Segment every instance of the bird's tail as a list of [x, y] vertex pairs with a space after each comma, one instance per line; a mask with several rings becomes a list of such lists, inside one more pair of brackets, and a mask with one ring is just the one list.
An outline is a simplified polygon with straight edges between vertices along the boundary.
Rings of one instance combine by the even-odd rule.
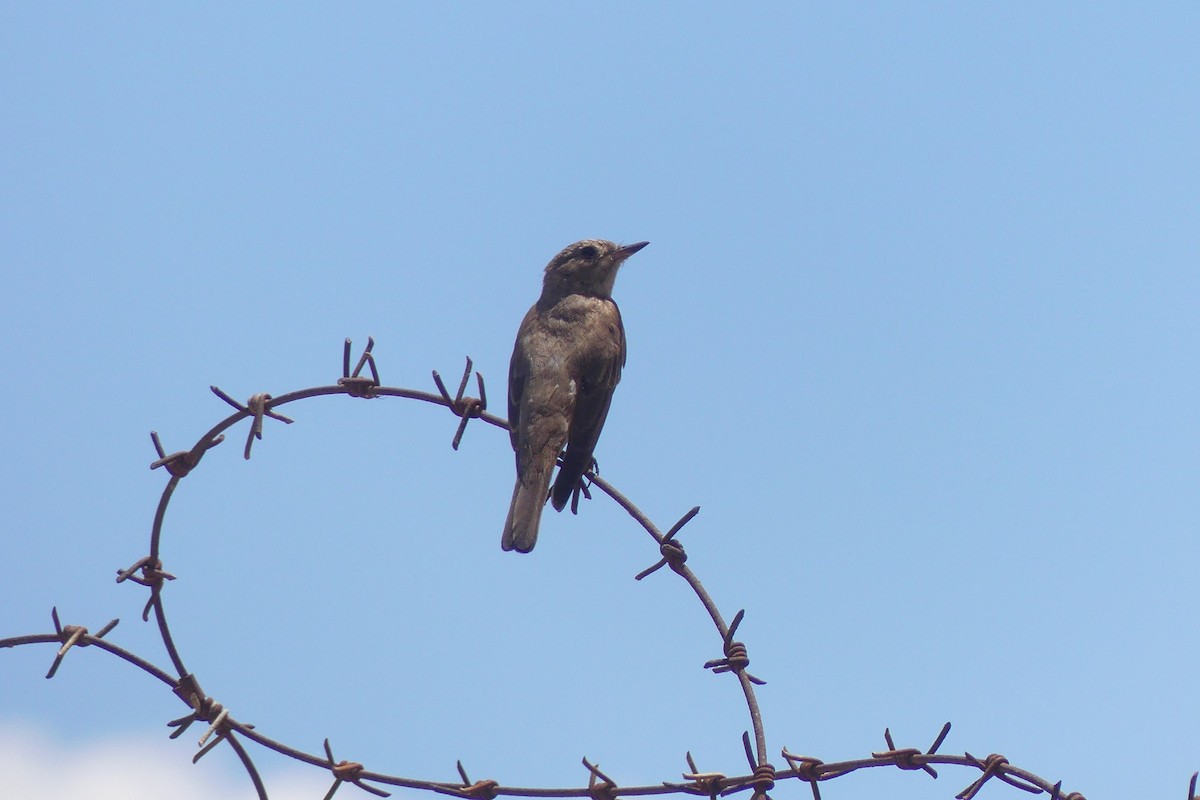
[[536, 544], [542, 511], [548, 495], [550, 470], [546, 469], [529, 476], [530, 480], [524, 481], [518, 476], [503, 533], [502, 540], [502, 549], [506, 551], [513, 550], [523, 553], [529, 553]]

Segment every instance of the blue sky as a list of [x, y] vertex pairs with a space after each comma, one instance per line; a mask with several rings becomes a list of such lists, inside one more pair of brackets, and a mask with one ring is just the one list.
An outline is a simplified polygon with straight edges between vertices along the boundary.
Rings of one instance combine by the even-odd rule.
[[[110, 638], [164, 667], [170, 662], [140, 613], [145, 591], [112, 578], [144, 553], [164, 474], [151, 471], [150, 429], [181, 450], [227, 414], [210, 383], [241, 399], [335, 382], [344, 338], [374, 338], [383, 383], [432, 390], [432, 368], [455, 381], [470, 354], [500, 415], [512, 339], [551, 255], [580, 237], [653, 242], [625, 266], [617, 283], [630, 357], [597, 453], [604, 474], [664, 528], [699, 504], [681, 540], [728, 620], [740, 607], [774, 762], [781, 747], [835, 762], [881, 749], [886, 725], [904, 746], [927, 747], [945, 720], [955, 724], [943, 752], [993, 753], [1090, 797], [1177, 797], [1200, 762], [1196, 684], [1198, 390], [1200, 14], [1192, 4], [714, 4], [206, 5], [124, 3], [65, 8], [9, 4], [0, 27], [0, 243], [5, 431], [2, 637], [50, 630], [50, 608], [94, 630], [120, 616]], [[314, 753], [328, 735], [337, 754], [382, 772], [449, 781], [460, 758], [472, 776], [525, 786], [584, 785], [583, 755], [625, 785], [677, 779], [689, 749], [703, 768], [739, 774], [746, 713], [734, 680], [700, 669], [720, 648], [702, 608], [670, 572], [632, 581], [658, 555], [650, 540], [606, 497], [585, 503], [578, 517], [547, 512], [537, 550], [527, 558], [498, 549], [514, 471], [504, 432], [475, 422], [456, 453], [450, 414], [416, 402], [328, 397], [289, 406], [243, 462], [244, 423], [179, 486], [164, 531], [168, 613], [185, 661], [208, 693], [269, 735]], [[182, 705], [154, 681], [93, 649], [71, 653], [54, 681], [41, 679], [54, 654], [44, 645], [0, 652], [0, 771], [15, 797], [131, 797], [128, 774], [149, 770], [195, 797], [253, 795], [227, 748], [191, 766], [195, 736], [165, 742]], [[881, 769], [824, 784], [823, 796], [951, 797], [976, 775], [948, 767], [939, 779]], [[321, 797], [326, 775], [259, 754], [273, 797]], [[777, 797], [808, 796], [792, 782]]]

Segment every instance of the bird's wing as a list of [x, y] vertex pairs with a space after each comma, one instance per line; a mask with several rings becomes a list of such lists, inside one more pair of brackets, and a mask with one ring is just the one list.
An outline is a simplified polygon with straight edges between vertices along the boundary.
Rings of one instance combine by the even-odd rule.
[[569, 429], [566, 454], [553, 491], [554, 506], [560, 510], [584, 473], [590, 468], [594, 450], [608, 413], [615, 388], [619, 381], [626, 358], [626, 345], [623, 324], [616, 303], [611, 303], [609, 342], [615, 341], [616, 347], [606, 348], [594, 357], [583, 359], [578, 366], [578, 391]]
[[521, 405], [526, 383], [530, 370], [529, 358], [524, 345], [525, 334], [535, 315], [535, 308], [531, 308], [520, 325], [510, 364], [508, 387], [508, 419], [510, 431], [510, 439], [513, 449], [519, 454], [519, 434], [521, 418]]

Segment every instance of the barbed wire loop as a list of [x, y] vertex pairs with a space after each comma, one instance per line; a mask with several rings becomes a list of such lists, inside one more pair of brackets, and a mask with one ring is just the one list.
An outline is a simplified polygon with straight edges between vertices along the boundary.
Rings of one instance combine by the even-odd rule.
[[[440, 395], [413, 389], [381, 386], [373, 351], [374, 340], [371, 336], [353, 371], [350, 367], [352, 341], [343, 341], [342, 376], [335, 386], [316, 386], [277, 397], [259, 392], [243, 405], [213, 385], [212, 392], [237, 410], [200, 437], [192, 449], [166, 454], [156, 431], [150, 435], [158, 457], [150, 468], [165, 467], [170, 477], [162, 492], [151, 531], [150, 553], [117, 573], [117, 582], [130, 581], [151, 589], [143, 620], [154, 608], [159, 631], [175, 671], [170, 673], [102, 638], [119, 622], [115, 619], [93, 636], [83, 626], [61, 625], [56, 608], [52, 609], [55, 631], [0, 639], [0, 648], [55, 642], [60, 647], [47, 677], [52, 677], [71, 647], [93, 645], [144, 670], [168, 686], [192, 711], [168, 724], [175, 740], [196, 721], [208, 723], [193, 762], [226, 741], [241, 761], [260, 798], [267, 798], [265, 787], [239, 736], [277, 753], [330, 770], [335, 780], [327, 798], [347, 781], [376, 796], [388, 797], [388, 792], [363, 782], [369, 780], [474, 800], [493, 800], [500, 795], [539, 798], [579, 798], [615, 800], [619, 797], [679, 793], [714, 798], [753, 789], [753, 800], [767, 800], [779, 779], [796, 778], [809, 784], [815, 800], [820, 800], [819, 783], [865, 768], [890, 765], [902, 769], [921, 769], [938, 777], [930, 762], [977, 768], [982, 775], [959, 794], [960, 800], [971, 800], [992, 777], [1029, 793], [1049, 792], [1052, 800], [1085, 800], [1082, 794], [1061, 795], [1061, 782], [1054, 785], [993, 755], [982, 761], [970, 755], [936, 755], [951, 727], [947, 722], [926, 754], [912, 748], [896, 749], [889, 730], [884, 731], [889, 749], [869, 759], [831, 762], [781, 751], [791, 770], [780, 773], [767, 761], [766, 732], [753, 687], [765, 683], [748, 672], [750, 661], [746, 645], [735, 638], [746, 612], [740, 609], [728, 627], [715, 602], [687, 563], [687, 554], [676, 535], [699, 513], [699, 505], [686, 512], [665, 534], [630, 500], [600, 475], [595, 461], [572, 495], [572, 511], [577, 511], [579, 495], [590, 500], [592, 485], [610, 497], [654, 539], [661, 555], [657, 563], [637, 575], [638, 581], [668, 565], [695, 593], [721, 635], [723, 657], [704, 664], [715, 673], [734, 672], [745, 698], [754, 735], [754, 748], [748, 730], [741, 736], [751, 774], [731, 778], [717, 771], [700, 772], [689, 751], [687, 782], [621, 788], [584, 757], [589, 776], [587, 787], [565, 789], [501, 787], [494, 779], [471, 782], [458, 761], [462, 785], [366, 772], [360, 762], [335, 761], [326, 739], [325, 759], [290, 747], [255, 731], [254, 726], [236, 721], [227, 709], [204, 693], [184, 664], [167, 624], [161, 588], [176, 576], [164, 571], [158, 550], [167, 507], [180, 480], [199, 464], [205, 453], [225, 440], [224, 431], [248, 416], [252, 420], [243, 456], [248, 458], [253, 440], [261, 438], [265, 416], [289, 424], [293, 420], [273, 410], [277, 406], [322, 395], [341, 394], [367, 398], [387, 395], [447, 406], [460, 420], [452, 445], [457, 450], [468, 421], [475, 418], [507, 432], [509, 422], [488, 412], [483, 376], [475, 371], [479, 398], [464, 397], [474, 365], [469, 357], [454, 398], [436, 371], [432, 373]], [[1195, 800], [1197, 774], [1192, 776], [1188, 800]], [[361, 375], [369, 366], [371, 378]]]

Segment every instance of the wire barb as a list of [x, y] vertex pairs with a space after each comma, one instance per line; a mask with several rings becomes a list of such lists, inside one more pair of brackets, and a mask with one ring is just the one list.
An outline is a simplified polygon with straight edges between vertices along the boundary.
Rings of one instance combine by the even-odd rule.
[[745, 643], [732, 640], [744, 616], [746, 610], [742, 609], [735, 616], [724, 639], [723, 646], [725, 657], [708, 661], [704, 665], [704, 669], [710, 669], [716, 674], [727, 672], [744, 673], [748, 680], [757, 685], [765, 685], [766, 682], [745, 671], [750, 661]]
[[681, 517], [669, 531], [660, 544], [661, 560], [636, 575], [634, 579], [639, 581], [668, 565], [678, 574], [682, 566], [687, 560], [687, 555], [681, 543], [675, 541], [675, 537], [681, 529], [700, 512], [700, 506], [695, 506]]
[[52, 607], [52, 619], [55, 629], [57, 639], [63, 643], [57, 652], [52, 665], [44, 677], [51, 680], [57, 672], [67, 652], [74, 646], [86, 647], [92, 644], [94, 640], [99, 640], [117, 626], [119, 620], [114, 618], [104, 626], [94, 635], [90, 636], [86, 627], [74, 625], [62, 626], [56, 607]]
[[724, 773], [716, 772], [701, 772], [697, 767], [690, 751], [685, 754], [689, 772], [683, 773], [682, 777], [691, 783], [685, 784], [672, 783], [664, 781], [662, 785], [691, 794], [708, 796], [711, 800], [715, 800], [722, 789], [727, 777]]
[[460, 759], [455, 764], [463, 784], [461, 788], [455, 788], [455, 794], [475, 800], [493, 800], [498, 794], [498, 781], [487, 779], [473, 782], [469, 779]]
[[157, 431], [151, 431], [152, 442], [159, 457], [156, 461], [152, 462], [150, 466], [151, 470], [165, 466], [169, 474], [176, 478], [184, 477], [197, 466], [205, 453], [210, 449], [222, 443], [225, 437], [221, 434], [208, 441], [201, 441], [189, 451], [177, 451], [167, 455], [164, 451]]
[[[885, 728], [884, 735], [888, 750], [881, 752], [873, 752], [872, 757], [879, 759], [891, 759], [900, 770], [922, 770], [935, 779], [938, 777], [936, 770], [920, 759], [926, 754], [916, 748], [896, 748], [889, 728]], [[935, 742], [935, 745], [940, 743], [940, 739], [945, 737], [939, 737], [939, 742]], [[947, 728], [942, 728], [944, 734]]]
[[[774, 766], [764, 761], [760, 764], [755, 758], [748, 731], [744, 731], [742, 735], [742, 742], [746, 758], [753, 774], [749, 785], [754, 788], [753, 799], [758, 800], [769, 797], [768, 792], [774, 788], [776, 775]], [[723, 794], [728, 794], [742, 787], [738, 786], [726, 790]]]
[[390, 793], [384, 790], [364, 783], [362, 776], [365, 768], [361, 763], [343, 760], [335, 762], [331, 747], [327, 737], [323, 743], [327, 765], [332, 773], [335, 781], [324, 797], [324, 800], [330, 800], [344, 782], [348, 782], [369, 793], [379, 797], [390, 797]]
[[616, 800], [617, 784], [599, 769], [599, 765], [590, 763], [587, 758], [583, 756], [582, 763], [589, 771], [589, 780], [587, 789], [592, 800]]
[[[234, 721], [226, 708], [203, 692], [194, 676], [189, 673], [178, 680], [172, 691], [192, 709], [190, 714], [167, 723], [168, 727], [175, 728], [168, 738], [174, 739], [179, 738], [195, 721], [206, 722], [210, 725], [197, 742], [199, 750], [192, 758], [194, 764], [223, 741], [228, 741], [233, 745], [232, 732], [235, 728], [252, 731], [255, 726]], [[253, 776], [252, 766], [246, 765]]]
[[240, 403], [215, 385], [211, 385], [210, 389], [219, 397], [234, 408], [252, 417], [253, 421], [246, 442], [244, 450], [244, 460], [250, 460], [252, 444], [255, 439], [262, 440], [263, 418], [268, 417], [291, 425], [295, 420], [271, 410], [272, 395], [268, 393], [259, 393], [251, 396], [245, 405]]
[[[128, 580], [151, 589], [151, 593], [143, 609], [142, 616], [143, 621], [148, 621], [149, 613], [155, 601], [159, 598], [164, 581], [175, 580], [176, 576], [163, 570], [161, 559], [145, 556], [126, 569], [118, 569], [116, 582], [121, 583]], [[142, 572], [141, 576], [134, 574], [139, 568]]]
[[[374, 341], [373, 337], [368, 337], [368, 343], [352, 372], [350, 368], [350, 364], [352, 341], [349, 337], [344, 340], [342, 376], [337, 380], [337, 385], [344, 387], [350, 396], [368, 399], [374, 398], [378, 396], [375, 390], [380, 386], [380, 379], [373, 353]], [[360, 375], [364, 365], [369, 365], [371, 374], [370, 378]]]
[[[957, 800], [972, 800], [987, 782], [994, 777], [1015, 788], [1034, 794], [1039, 794], [1044, 791], [1042, 787], [1027, 783], [1015, 777], [1007, 772], [1008, 761], [1003, 755], [993, 753], [981, 762], [967, 751], [966, 757], [983, 772], [979, 778], [966, 788], [956, 795]], [[1084, 800], [1083, 796], [1074, 793], [1063, 800]]]
[[808, 782], [812, 791], [814, 800], [822, 800], [818, 783], [822, 778], [821, 767], [825, 764], [821, 759], [804, 756], [798, 756], [790, 753], [785, 746], [780, 753], [798, 779]]
[[466, 360], [466, 365], [456, 395], [451, 398], [441, 377], [437, 370], [432, 371], [433, 379], [447, 407], [461, 419], [452, 442], [452, 448], [457, 451], [469, 419], [480, 417], [487, 408], [486, 393], [482, 376], [479, 372], [475, 373], [479, 394], [479, 398], [463, 397], [473, 366], [473, 360], [468, 356]]

